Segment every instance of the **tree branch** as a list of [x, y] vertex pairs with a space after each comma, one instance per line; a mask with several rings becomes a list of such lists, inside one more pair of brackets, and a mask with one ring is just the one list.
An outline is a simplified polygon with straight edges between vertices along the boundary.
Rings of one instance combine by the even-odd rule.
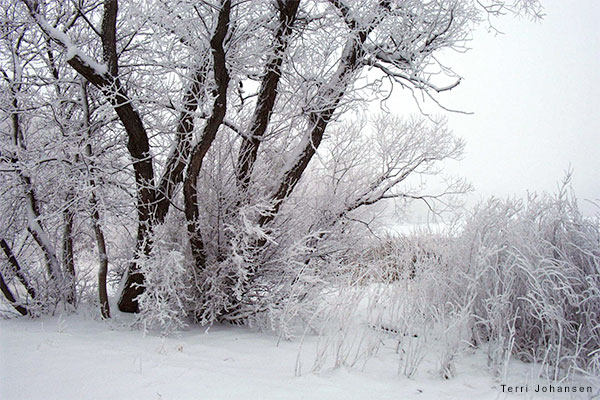
[[296, 149], [296, 157], [285, 170], [277, 190], [271, 198], [273, 209], [271, 213], [266, 213], [260, 217], [258, 223], [261, 227], [271, 222], [277, 214], [283, 202], [293, 191], [321, 142], [326, 128], [332, 116], [342, 99], [350, 83], [350, 77], [363, 66], [362, 58], [364, 53], [363, 46], [369, 34], [379, 23], [379, 19], [376, 17], [364, 27], [356, 27], [354, 31], [350, 31], [350, 36], [346, 42], [336, 73], [327, 84], [320, 86], [316, 101], [309, 112], [309, 119], [311, 123], [310, 131], [306, 133], [305, 139], [299, 144], [300, 148]]

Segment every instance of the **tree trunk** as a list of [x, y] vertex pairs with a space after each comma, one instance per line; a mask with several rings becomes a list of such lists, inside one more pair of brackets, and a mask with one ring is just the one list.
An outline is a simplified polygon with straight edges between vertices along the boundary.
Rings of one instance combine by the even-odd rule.
[[278, 3], [279, 11], [279, 25], [275, 33], [273, 44], [273, 53], [266, 65], [252, 121], [248, 135], [243, 137], [238, 156], [236, 173], [238, 186], [243, 197], [247, 190], [251, 180], [252, 171], [257, 158], [259, 147], [268, 126], [278, 93], [278, 86], [281, 75], [281, 69], [289, 38], [299, 5], [299, 1], [288, 1], [284, 3]]
[[36, 299], [36, 293], [34, 289], [30, 284], [24, 275], [21, 268], [19, 263], [11, 248], [3, 237], [0, 241], [0, 246], [5, 254], [12, 268], [15, 275], [26, 289], [27, 292], [32, 299]]
[[22, 315], [27, 315], [29, 312], [27, 308], [17, 303], [16, 299], [10, 290], [5, 281], [1, 272], [0, 273], [0, 289], [5, 297], [18, 312]]
[[[0, 246], [7, 257], [9, 262], [11, 265], [15, 274], [19, 280], [24, 286], [32, 299], [35, 299], [35, 292], [23, 275], [19, 264], [12, 250], [6, 241], [2, 238], [0, 241]], [[0, 273], [0, 289], [5, 297], [21, 315], [25, 315], [29, 314], [28, 308], [18, 304], [15, 297], [6, 283], [1, 272]]]
[[75, 275], [74, 255], [73, 248], [73, 239], [72, 235], [74, 214], [69, 205], [72, 196], [69, 195], [67, 200], [67, 206], [63, 212], [63, 221], [64, 225], [63, 229], [62, 248], [62, 263], [66, 272], [65, 276], [66, 292], [66, 301], [70, 304], [74, 305], [76, 300]]
[[100, 218], [95, 194], [92, 193], [92, 197], [91, 201], [93, 209], [92, 212], [92, 223], [97, 243], [99, 263], [98, 276], [98, 288], [101, 314], [103, 318], [107, 319], [110, 318], [110, 308], [108, 300], [107, 288], [106, 284], [108, 267], [108, 259], [104, 234], [101, 228], [99, 221]]
[[204, 128], [201, 139], [192, 150], [183, 189], [186, 221], [190, 244], [196, 267], [200, 269], [204, 268], [206, 261], [206, 256], [204, 252], [204, 244], [198, 226], [199, 213], [198, 208], [198, 202], [197, 179], [199, 175], [204, 157], [210, 148], [218, 130], [223, 122], [227, 107], [227, 90], [230, 78], [227, 68], [223, 44], [229, 28], [231, 5], [231, 0], [224, 0], [219, 12], [217, 26], [210, 41], [213, 57], [213, 70], [217, 88], [217, 95], [214, 101], [212, 112]]
[[[106, 284], [108, 267], [108, 258], [104, 233], [100, 225], [100, 216], [96, 194], [97, 185], [96, 180], [93, 174], [95, 169], [90, 167], [91, 174], [89, 178], [89, 184], [92, 189], [90, 204], [92, 208], [91, 217], [92, 223], [97, 245], [99, 262], [98, 275], [98, 288], [101, 316], [106, 319], [110, 318], [110, 308], [108, 300], [107, 288]], [[91, 144], [89, 140], [92, 136], [90, 112], [86, 82], [81, 83], [82, 104], [84, 119], [84, 126], [87, 133], [88, 141], [85, 147], [85, 151], [90, 163], [93, 167], [94, 161], [92, 157], [93, 153]]]

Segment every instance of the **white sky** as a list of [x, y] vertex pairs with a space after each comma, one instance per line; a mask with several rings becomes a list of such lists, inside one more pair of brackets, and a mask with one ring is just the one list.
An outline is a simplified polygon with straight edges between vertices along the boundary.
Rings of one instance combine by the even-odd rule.
[[[596, 0], [543, 0], [546, 15], [542, 21], [534, 22], [523, 18], [517, 19], [507, 16], [494, 22], [494, 26], [505, 34], [487, 33], [485, 27], [477, 32], [468, 52], [449, 57], [450, 64], [464, 79], [458, 87], [441, 97], [443, 105], [475, 113], [471, 115], [448, 114], [450, 128], [467, 142], [465, 159], [458, 165], [458, 173], [470, 180], [476, 189], [472, 199], [511, 195], [523, 196], [527, 190], [553, 192], [569, 167], [573, 169], [573, 186], [580, 201], [580, 208], [590, 215], [600, 210], [584, 200], [589, 199], [598, 202], [600, 196], [600, 104], [598, 91], [600, 87], [600, 31], [596, 25], [600, 19], [600, 3]], [[438, 109], [432, 112], [447, 114]]]

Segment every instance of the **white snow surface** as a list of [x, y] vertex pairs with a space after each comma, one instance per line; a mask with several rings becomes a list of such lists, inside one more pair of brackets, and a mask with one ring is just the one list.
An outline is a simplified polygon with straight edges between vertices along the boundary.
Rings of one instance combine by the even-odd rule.
[[[310, 372], [318, 338], [310, 337], [305, 340], [301, 351], [302, 375], [294, 375], [301, 341], [279, 341], [276, 335], [233, 326], [214, 326], [209, 329], [194, 326], [174, 337], [163, 338], [153, 333], [143, 334], [120, 323], [99, 321], [94, 316], [81, 314], [64, 317], [47, 317], [40, 319], [18, 318], [0, 321], [0, 398], [4, 400], [23, 399], [259, 399], [467, 399], [541, 398], [568, 399], [573, 395], [561, 394], [539, 396], [533, 393], [513, 395], [501, 392], [501, 382], [490, 375], [485, 366], [486, 356], [481, 352], [462, 356], [457, 362], [457, 377], [446, 381], [434, 370], [421, 372], [411, 379], [397, 374], [398, 362], [392, 346], [381, 351], [362, 368], [329, 368], [317, 374]], [[529, 384], [531, 392], [542, 381], [526, 380], [528, 365], [516, 364], [509, 384]]]

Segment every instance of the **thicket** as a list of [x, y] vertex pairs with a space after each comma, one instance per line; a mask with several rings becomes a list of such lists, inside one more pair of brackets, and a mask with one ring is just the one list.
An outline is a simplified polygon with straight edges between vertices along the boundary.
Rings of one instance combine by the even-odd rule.
[[[397, 340], [400, 372], [410, 376], [416, 373], [427, 348], [438, 346], [440, 374], [447, 378], [453, 377], [455, 357], [466, 350], [481, 348], [487, 352], [489, 366], [495, 374], [506, 376], [511, 359], [536, 364], [540, 375], [550, 379], [567, 379], [580, 372], [596, 380], [600, 373], [600, 221], [598, 217], [583, 217], [574, 198], [565, 184], [556, 195], [530, 195], [526, 200], [508, 199], [491, 199], [477, 206], [458, 228], [447, 234], [422, 233], [388, 238], [361, 255], [363, 259], [356, 264], [360, 281], [341, 289], [336, 300], [328, 303], [321, 311], [328, 323], [320, 328], [335, 338], [325, 341], [315, 367], [319, 368], [333, 355], [334, 365], [351, 365], [368, 360], [381, 346], [383, 336]], [[349, 324], [349, 319], [364, 321], [364, 327]]]

